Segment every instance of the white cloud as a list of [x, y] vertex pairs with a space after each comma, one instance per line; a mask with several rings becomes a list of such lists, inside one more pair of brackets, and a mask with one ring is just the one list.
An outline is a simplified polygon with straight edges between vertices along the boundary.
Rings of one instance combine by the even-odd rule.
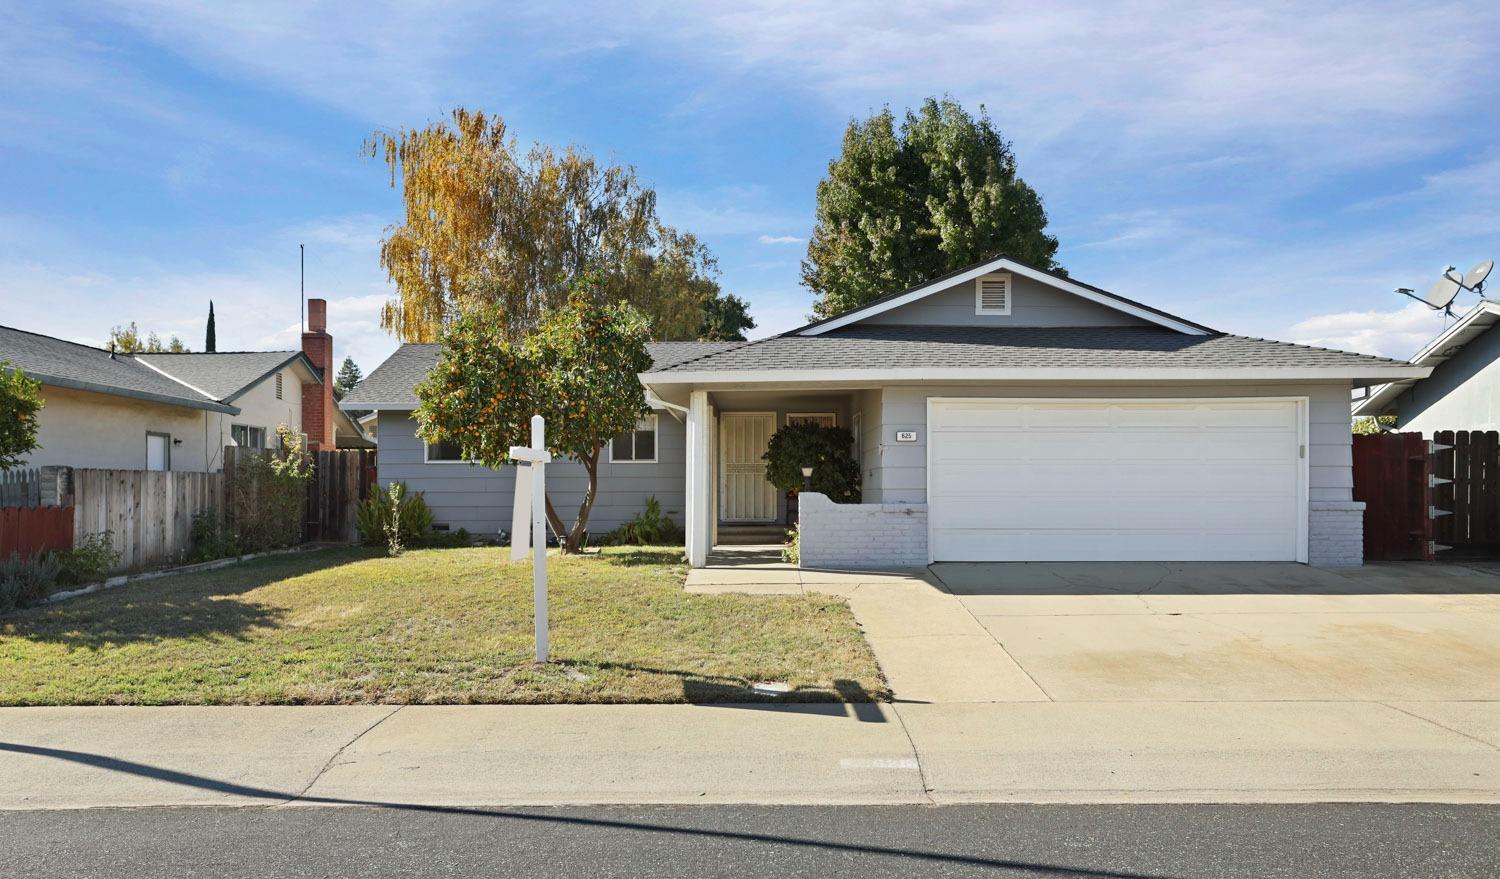
[[1349, 311], [1312, 316], [1290, 327], [1291, 342], [1405, 359], [1418, 351], [1444, 329], [1446, 318], [1418, 303], [1413, 303], [1397, 311]]
[[781, 245], [798, 244], [802, 243], [806, 240], [800, 237], [784, 235], [778, 236], [774, 236], [766, 234], [761, 234], [758, 239], [761, 244], [768, 245]]

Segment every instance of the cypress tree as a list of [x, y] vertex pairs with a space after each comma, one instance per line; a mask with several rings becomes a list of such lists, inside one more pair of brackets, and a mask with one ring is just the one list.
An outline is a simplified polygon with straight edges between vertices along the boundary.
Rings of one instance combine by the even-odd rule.
[[211, 299], [207, 322], [205, 342], [205, 351], [208, 353], [216, 353], [216, 334], [214, 310], [212, 301]]

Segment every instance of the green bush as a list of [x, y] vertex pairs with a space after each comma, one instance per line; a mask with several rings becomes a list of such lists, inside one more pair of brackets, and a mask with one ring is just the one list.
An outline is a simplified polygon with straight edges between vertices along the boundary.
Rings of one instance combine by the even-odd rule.
[[763, 458], [767, 463], [767, 479], [783, 492], [799, 491], [803, 484], [802, 467], [812, 465], [811, 490], [824, 494], [837, 503], [859, 503], [861, 498], [860, 469], [853, 456], [853, 435], [846, 429], [799, 421], [782, 427], [771, 438]]
[[432, 529], [434, 517], [422, 494], [418, 492], [407, 495], [404, 482], [391, 483], [391, 491], [375, 491], [358, 509], [356, 524], [363, 543], [372, 546], [389, 544], [387, 528], [393, 520], [392, 509], [399, 511], [395, 517], [397, 539], [401, 545], [420, 545]]
[[97, 582], [119, 562], [120, 554], [113, 547], [111, 531], [105, 531], [87, 536], [71, 549], [55, 554], [60, 567], [58, 579], [61, 585], [76, 585]]
[[654, 495], [648, 498], [644, 510], [601, 538], [599, 542], [604, 545], [674, 545], [684, 542], [684, 531], [662, 512], [661, 504]]
[[242, 555], [242, 549], [238, 537], [225, 527], [223, 520], [216, 509], [208, 509], [195, 514], [191, 526], [190, 537], [191, 545], [190, 558], [196, 562], [203, 562]]
[[472, 545], [472, 539], [470, 534], [465, 528], [461, 528], [456, 531], [446, 531], [432, 530], [417, 538], [414, 545], [421, 548], [462, 548]]
[[283, 423], [277, 427], [279, 450], [237, 459], [233, 477], [228, 484], [228, 520], [240, 552], [248, 553], [297, 544], [302, 540], [305, 514], [306, 484], [313, 474], [313, 462], [300, 437]]
[[0, 561], [0, 613], [27, 606], [42, 600], [53, 591], [56, 586], [61, 567], [57, 554], [51, 553], [25, 558], [13, 553], [8, 560]]
[[789, 531], [787, 541], [782, 550], [782, 557], [784, 561], [793, 564], [800, 564], [800, 526], [795, 526]]

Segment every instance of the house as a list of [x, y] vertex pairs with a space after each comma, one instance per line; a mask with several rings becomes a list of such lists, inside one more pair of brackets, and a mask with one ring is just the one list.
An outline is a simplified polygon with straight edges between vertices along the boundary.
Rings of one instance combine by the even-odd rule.
[[275, 429], [283, 423], [306, 435], [312, 447], [369, 447], [373, 445], [333, 402], [331, 387], [323, 381], [332, 359], [332, 341], [323, 323], [323, 300], [309, 300], [310, 331], [303, 336], [303, 351], [122, 354], [8, 327], [0, 327], [0, 359], [42, 382], [44, 404], [38, 415], [39, 448], [26, 459], [25, 466], [63, 465], [84, 468], [167, 470], [212, 472], [223, 468], [223, 447], [231, 444], [269, 449], [276, 441]]
[[[778, 336], [745, 343], [663, 343], [650, 346], [653, 365], [641, 378], [655, 409], [634, 432], [615, 439], [600, 471], [600, 494], [590, 529], [604, 532], [639, 510], [651, 494], [686, 528], [689, 564], [703, 566], [721, 525], [780, 522], [786, 503], [764, 478], [766, 441], [779, 426], [802, 417], [850, 427], [862, 471], [864, 503], [840, 505], [809, 495], [801, 507], [803, 564], [832, 567], [902, 567], [944, 561], [1280, 560], [1339, 565], [1360, 562], [1363, 505], [1353, 501], [1348, 403], [1352, 388], [1425, 377], [1432, 369], [1395, 360], [1231, 335], [1018, 260], [997, 257]], [[399, 480], [424, 493], [438, 520], [490, 534], [510, 521], [512, 473], [466, 464], [452, 445], [425, 443], [415, 435], [413, 388], [436, 363], [437, 345], [405, 345], [342, 402], [344, 407], [378, 411], [381, 482]], [[560, 465], [547, 479], [562, 510], [578, 499], [585, 483], [580, 466]]]
[[1500, 331], [1492, 330], [1500, 321], [1500, 302], [1482, 301], [1458, 320], [1410, 359], [1412, 364], [1431, 370], [1427, 377], [1412, 377], [1384, 384], [1353, 402], [1353, 416], [1395, 416], [1398, 430], [1421, 433], [1430, 438], [1434, 432], [1444, 430], [1490, 431], [1500, 429]]

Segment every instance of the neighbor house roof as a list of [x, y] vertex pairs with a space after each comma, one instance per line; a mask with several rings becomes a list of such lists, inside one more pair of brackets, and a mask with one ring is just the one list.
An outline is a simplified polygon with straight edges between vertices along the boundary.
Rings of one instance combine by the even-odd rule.
[[239, 409], [198, 391], [128, 356], [13, 328], [0, 326], [0, 359], [50, 385], [208, 410], [237, 414]]
[[[1455, 322], [1408, 361], [1413, 365], [1434, 368], [1457, 354], [1468, 343], [1486, 332], [1500, 321], [1500, 302], [1482, 301]], [[1354, 402], [1353, 416], [1372, 416], [1390, 414], [1390, 409], [1402, 392], [1421, 379], [1413, 377], [1383, 385], [1373, 390], [1371, 394]]]
[[[438, 344], [411, 343], [403, 345], [338, 403], [344, 409], [412, 408], [418, 404], [414, 389], [431, 371], [437, 362], [442, 346]], [[743, 342], [652, 342], [646, 347], [653, 360], [652, 369], [662, 369], [682, 361], [705, 356], [747, 344]]]
[[1341, 377], [1375, 379], [1413, 374], [1411, 364], [1386, 358], [1226, 334], [1189, 335], [1162, 327], [996, 327], [856, 325], [814, 336], [784, 335], [747, 343], [654, 369], [644, 377], [648, 383], [726, 382], [793, 379], [888, 378], [1090, 378], [1105, 371], [1118, 378], [1154, 379], [1160, 377], [1286, 378], [1322, 374]]
[[135, 358], [218, 400], [231, 402], [264, 379], [291, 364], [300, 361], [312, 375], [321, 380], [321, 373], [301, 351], [269, 351], [263, 352], [168, 353], [135, 354]]

